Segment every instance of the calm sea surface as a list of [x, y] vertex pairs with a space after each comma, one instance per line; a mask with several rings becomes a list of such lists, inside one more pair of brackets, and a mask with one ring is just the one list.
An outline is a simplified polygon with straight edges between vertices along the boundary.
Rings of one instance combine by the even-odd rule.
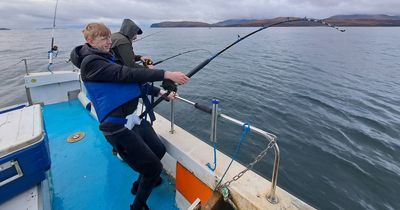
[[[278, 185], [318, 209], [400, 209], [399, 193], [400, 183], [400, 28], [348, 28], [345, 34], [327, 27], [300, 28], [278, 28], [268, 29], [247, 39], [220, 56], [192, 78], [188, 85], [179, 87], [180, 95], [194, 101], [210, 105], [213, 98], [220, 99], [222, 112], [277, 135], [281, 153]], [[22, 63], [16, 64], [21, 58], [28, 58], [29, 71], [45, 71], [47, 52], [50, 46], [51, 30], [13, 30], [0, 32], [0, 108], [26, 101], [23, 77], [25, 71]], [[160, 32], [134, 44], [137, 53], [151, 56], [156, 61], [186, 50], [201, 48], [215, 53], [237, 39], [238, 35], [243, 36], [256, 28], [184, 28], [180, 29], [146, 29], [145, 34]], [[210, 117], [182, 103], [177, 103], [176, 122], [181, 126], [209, 143]], [[57, 69], [72, 69], [71, 64], [64, 62], [73, 47], [84, 42], [79, 29], [59, 29], [54, 36], [60, 51], [56, 64]], [[218, 135], [218, 148], [231, 156], [240, 138], [241, 128], [220, 120]], [[211, 54], [205, 51], [197, 51], [160, 64], [159, 68], [188, 72]], [[251, 134], [241, 147], [239, 161], [246, 164], [252, 161], [267, 145], [261, 138]], [[254, 167], [258, 174], [271, 179], [273, 154], [270, 154]], [[166, 103], [157, 108], [158, 112], [168, 116], [170, 106]]]

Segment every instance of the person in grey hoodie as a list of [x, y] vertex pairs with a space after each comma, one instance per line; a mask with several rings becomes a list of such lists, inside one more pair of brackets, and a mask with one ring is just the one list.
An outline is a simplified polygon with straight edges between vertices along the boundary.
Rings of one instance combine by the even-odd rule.
[[[133, 20], [128, 19], [124, 19], [121, 26], [120, 31], [112, 34], [111, 39], [112, 42], [111, 49], [114, 54], [116, 58], [117, 62], [123, 65], [137, 69], [144, 69], [150, 67], [151, 69], [155, 69], [151, 66], [143, 66], [136, 63], [138, 61], [144, 62], [148, 57], [143, 56], [139, 55], [135, 55], [132, 45], [133, 40], [135, 40], [137, 36], [143, 33], [139, 26], [136, 25]], [[136, 195], [142, 175], [140, 175], [137, 181], [134, 182], [131, 189], [132, 194]], [[160, 176], [155, 183], [155, 187], [160, 185], [162, 183], [162, 179]], [[113, 153], [118, 154], [115, 148], [113, 148]]]
[[139, 26], [136, 25], [133, 20], [128, 19], [124, 19], [119, 32], [114, 33], [111, 35], [112, 45], [111, 47], [118, 60], [125, 65], [131, 67], [135, 68], [139, 68], [144, 67], [134, 62], [140, 61], [145, 62], [146, 59], [150, 59], [148, 57], [139, 55], [135, 55], [132, 45], [133, 40], [137, 39], [137, 36], [143, 33]]

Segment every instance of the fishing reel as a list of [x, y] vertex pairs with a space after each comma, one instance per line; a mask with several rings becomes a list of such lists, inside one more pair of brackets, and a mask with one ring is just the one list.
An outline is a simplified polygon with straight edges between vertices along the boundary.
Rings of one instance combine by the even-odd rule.
[[57, 57], [58, 53], [58, 47], [59, 46], [55, 45], [48, 51], [48, 59], [52, 60], [52, 59]]
[[146, 67], [154, 64], [152, 60], [150, 59], [145, 59], [143, 62], [144, 66], [146, 66]]
[[57, 57], [58, 53], [58, 46], [55, 45], [50, 48], [52, 49], [48, 51], [48, 54], [49, 64], [47, 68], [51, 73], [51, 67], [53, 63], [53, 59]]

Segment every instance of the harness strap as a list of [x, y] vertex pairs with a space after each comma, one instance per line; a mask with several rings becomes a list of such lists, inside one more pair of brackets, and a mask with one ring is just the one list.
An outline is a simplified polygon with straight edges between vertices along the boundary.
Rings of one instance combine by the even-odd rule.
[[[152, 102], [151, 104], [147, 96], [148, 85], [146, 83], [145, 85], [140, 87], [141, 91], [141, 97], [146, 108], [146, 110], [150, 110], [148, 113], [150, 118], [151, 124], [155, 121], [155, 117], [154, 113], [151, 108], [152, 108]], [[112, 60], [109, 61], [116, 64], [116, 57], [113, 53]], [[147, 120], [146, 117], [148, 116], [145, 116], [145, 120]], [[121, 123], [121, 124], [125, 124], [126, 122], [125, 123]], [[152, 87], [153, 89], [153, 86]]]
[[125, 124], [127, 123], [127, 119], [125, 118], [118, 117], [114, 117], [110, 116], [110, 117], [105, 118], [103, 122], [111, 123], [116, 124]]
[[[148, 114], [150, 118], [150, 119], [151, 122], [155, 121], [155, 115], [152, 109], [152, 105], [150, 101], [147, 96], [147, 86], [149, 85], [145, 85], [145, 86], [143, 89], [143, 85], [141, 89], [142, 95], [142, 99], [144, 104], [146, 108], [145, 112], [144, 113]], [[147, 114], [145, 117], [145, 121], [147, 116]], [[146, 89], [145, 91], [144, 89], [145, 87]]]

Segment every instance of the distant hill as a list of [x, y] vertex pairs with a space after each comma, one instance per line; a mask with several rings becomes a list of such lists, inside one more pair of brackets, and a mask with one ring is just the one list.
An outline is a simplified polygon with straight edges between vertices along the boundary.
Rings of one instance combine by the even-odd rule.
[[392, 16], [381, 14], [373, 15], [369, 15], [357, 14], [355, 15], [337, 15], [327, 18], [330, 19], [347, 19], [345, 20], [354, 19], [366, 19], [383, 20], [400, 20], [400, 16]]
[[338, 15], [327, 18], [326, 21], [332, 24], [339, 26], [400, 26], [400, 16], [393, 16], [385, 15], [379, 14], [381, 15]]
[[209, 27], [212, 25], [210, 24], [201, 22], [187, 21], [171, 22], [173, 21], [165, 21], [167, 22], [156, 23], [151, 25], [152, 28], [163, 27]]
[[[400, 16], [392, 16], [381, 14], [373, 15], [357, 14], [352, 15], [337, 15], [324, 19], [326, 21], [337, 26], [400, 26]], [[152, 24], [151, 27], [258, 27], [282, 21], [288, 18], [288, 17], [278, 17], [271, 19], [231, 19], [211, 24], [202, 22], [183, 21], [177, 22], [164, 22]], [[281, 26], [320, 26], [320, 24], [312, 22], [293, 22], [280, 25]], [[291, 18], [297, 18], [295, 17], [290, 17]]]
[[0, 30], [10, 30], [12, 29], [6, 28], [0, 28]]
[[212, 24], [214, 28], [215, 27], [228, 27], [226, 26], [230, 27], [235, 26], [246, 23], [252, 22], [258, 20], [256, 19], [231, 19], [227, 20], [219, 22]]

